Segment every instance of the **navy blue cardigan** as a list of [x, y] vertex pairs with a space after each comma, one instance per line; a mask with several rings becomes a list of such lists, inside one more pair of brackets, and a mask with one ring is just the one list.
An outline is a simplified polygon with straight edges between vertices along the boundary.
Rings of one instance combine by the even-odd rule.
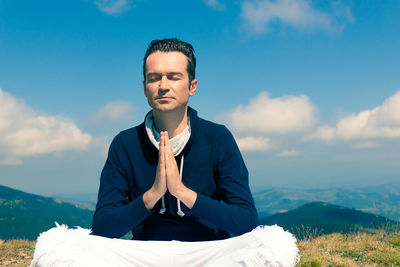
[[165, 195], [166, 213], [159, 215], [160, 200], [152, 210], [147, 210], [143, 202], [143, 195], [152, 185], [154, 181], [158, 159], [158, 151], [147, 136], [144, 123], [136, 127], [120, 132], [113, 140], [109, 150], [108, 157], [101, 175], [98, 200], [92, 226], [93, 234], [108, 237], [120, 237], [132, 230], [134, 240], [171, 240], [192, 241], [213, 240], [226, 238], [232, 235], [238, 235], [250, 231], [256, 226], [258, 221], [253, 199], [248, 184], [248, 172], [232, 135], [226, 127], [202, 119], [197, 116], [197, 112], [189, 107], [189, 113], [191, 125], [191, 136], [183, 151], [175, 157], [179, 166], [183, 154], [184, 160], [182, 182], [189, 188], [197, 192], [197, 198], [193, 208], [189, 209], [181, 202], [181, 207], [186, 216], [181, 217], [177, 215], [177, 201], [169, 192]]

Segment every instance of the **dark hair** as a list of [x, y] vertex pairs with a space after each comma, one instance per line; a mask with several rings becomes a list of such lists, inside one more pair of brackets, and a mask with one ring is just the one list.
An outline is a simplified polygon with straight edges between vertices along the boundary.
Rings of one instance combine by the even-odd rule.
[[180, 40], [176, 38], [166, 38], [161, 40], [153, 40], [149, 45], [146, 51], [143, 63], [143, 70], [144, 80], [146, 80], [146, 61], [149, 55], [153, 53], [158, 51], [163, 52], [179, 52], [183, 53], [186, 57], [188, 62], [187, 66], [187, 70], [189, 78], [190, 83], [195, 77], [196, 59], [194, 53], [194, 49], [192, 45], [186, 42]]

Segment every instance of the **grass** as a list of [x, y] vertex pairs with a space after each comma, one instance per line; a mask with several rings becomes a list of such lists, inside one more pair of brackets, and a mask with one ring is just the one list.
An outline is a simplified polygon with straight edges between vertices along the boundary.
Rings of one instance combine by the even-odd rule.
[[[381, 230], [374, 233], [361, 233], [341, 234], [335, 233], [327, 235], [318, 236], [317, 232], [305, 232], [303, 240], [298, 241], [298, 245], [301, 253], [301, 260], [296, 267], [322, 267], [326, 266], [330, 267], [377, 266], [400, 266], [400, 231], [391, 232], [391, 233]], [[16, 240], [4, 241], [0, 240], [0, 266], [27, 266], [32, 259], [34, 250], [35, 242], [23, 240]]]
[[30, 263], [33, 257], [35, 242], [24, 240], [14, 240], [6, 241], [0, 240], [0, 266], [6, 266], [17, 267], [28, 266]]
[[301, 261], [297, 266], [305, 267], [334, 266], [350, 266], [400, 266], [400, 231], [389, 233], [382, 230], [373, 234], [367, 233], [354, 233], [345, 235], [336, 233], [315, 237], [299, 241], [298, 245], [301, 252]]

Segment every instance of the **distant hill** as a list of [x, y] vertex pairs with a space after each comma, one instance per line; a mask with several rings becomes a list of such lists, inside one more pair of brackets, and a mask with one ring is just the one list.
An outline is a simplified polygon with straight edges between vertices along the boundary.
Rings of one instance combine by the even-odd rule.
[[[253, 190], [253, 194], [257, 210], [260, 218], [266, 217], [282, 211], [292, 210], [310, 202], [321, 201], [345, 207], [354, 208], [358, 210], [383, 216], [395, 220], [400, 221], [400, 185], [384, 185], [364, 187], [352, 188], [307, 189], [271, 188], [261, 188]], [[82, 194], [63, 194], [51, 195], [50, 197], [77, 204], [80, 206], [94, 209], [97, 201], [97, 192]]]
[[253, 192], [256, 207], [259, 213], [259, 219], [283, 211], [291, 210], [310, 202], [321, 201], [345, 207], [354, 208], [358, 210], [383, 216], [395, 220], [400, 221], [400, 185], [384, 185], [365, 187], [351, 188], [307, 189], [270, 188]]
[[380, 229], [384, 228], [387, 230], [394, 229], [398, 229], [399, 223], [388, 219], [387, 218], [344, 207], [323, 202], [310, 202], [296, 209], [280, 213], [261, 219], [258, 223], [269, 225], [277, 224], [285, 229], [290, 231], [300, 238], [305, 237], [305, 235], [312, 234], [318, 235], [323, 234], [328, 234], [336, 232], [341, 233], [347, 233], [359, 231], [369, 231], [373, 229]]
[[57, 199], [62, 201], [78, 205], [78, 206], [91, 210], [95, 210], [96, 205], [97, 201], [97, 193], [82, 193], [80, 194], [58, 194], [50, 195], [49, 197]]
[[92, 222], [93, 210], [85, 209], [73, 204], [63, 202], [53, 198], [49, 198], [27, 193], [3, 186], [0, 186], [0, 239], [6, 240], [20, 238], [22, 239], [35, 240], [41, 232], [45, 231], [55, 226], [55, 220], [60, 224], [66, 224], [69, 226], [79, 226], [89, 228]]

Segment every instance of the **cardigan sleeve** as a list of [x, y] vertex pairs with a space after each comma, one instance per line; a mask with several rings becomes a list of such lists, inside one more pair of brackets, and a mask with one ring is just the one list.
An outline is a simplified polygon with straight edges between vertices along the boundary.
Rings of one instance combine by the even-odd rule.
[[192, 215], [234, 235], [239, 235], [250, 231], [256, 227], [258, 223], [258, 217], [253, 198], [250, 191], [248, 177], [248, 172], [238, 147], [231, 133], [224, 127], [223, 133], [217, 138], [214, 144], [215, 164], [215, 180], [217, 187], [217, 193], [222, 201], [217, 200], [205, 195], [197, 193], [197, 198], [195, 203], [190, 212], [191, 217]]
[[147, 210], [143, 201], [143, 195], [138, 196], [137, 198], [129, 202], [128, 200], [129, 188], [126, 170], [128, 165], [123, 146], [117, 134], [110, 146], [107, 160], [101, 174], [99, 191], [98, 196], [98, 200], [93, 218], [92, 229], [93, 234], [106, 237], [115, 238], [121, 237], [127, 233], [139, 224], [150, 215], [152, 214], [152, 211]]

